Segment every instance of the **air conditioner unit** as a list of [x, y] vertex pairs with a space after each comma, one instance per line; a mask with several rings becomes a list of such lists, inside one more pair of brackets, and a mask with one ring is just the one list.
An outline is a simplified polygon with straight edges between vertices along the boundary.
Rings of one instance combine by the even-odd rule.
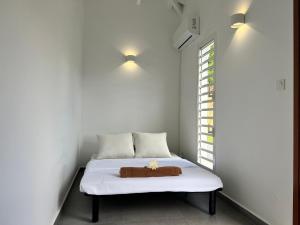
[[188, 46], [196, 39], [199, 37], [200, 33], [200, 20], [199, 16], [194, 16], [192, 17], [184, 18], [180, 25], [177, 29], [173, 36], [173, 45], [176, 49], [181, 50], [183, 47]]

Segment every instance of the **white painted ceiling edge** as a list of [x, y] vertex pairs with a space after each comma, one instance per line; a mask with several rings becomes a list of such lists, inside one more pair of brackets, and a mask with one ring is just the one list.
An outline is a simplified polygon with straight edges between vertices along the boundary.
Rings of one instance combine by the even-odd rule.
[[183, 10], [186, 3], [186, 0], [167, 0], [167, 5], [170, 10], [174, 10], [181, 18], [183, 14]]
[[[183, 9], [186, 3], [186, 0], [166, 0], [167, 4], [167, 6], [170, 10], [174, 10], [180, 17], [183, 15]], [[142, 4], [142, 0], [137, 0], [136, 3], [136, 5], [140, 6]]]

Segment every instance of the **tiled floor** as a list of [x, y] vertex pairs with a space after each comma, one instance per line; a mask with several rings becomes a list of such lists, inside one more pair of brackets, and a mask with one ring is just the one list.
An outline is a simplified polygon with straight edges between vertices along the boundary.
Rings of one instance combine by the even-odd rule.
[[[95, 224], [108, 225], [255, 225], [255, 223], [234, 208], [222, 199], [217, 199], [217, 212], [215, 216], [211, 216], [197, 208], [189, 204], [173, 194], [147, 194], [145, 195], [135, 195], [115, 196], [102, 198], [100, 202], [99, 222]], [[80, 172], [72, 188], [59, 218], [56, 223], [56, 225], [85, 225], [90, 224], [91, 210], [91, 199], [79, 192], [79, 184], [82, 174]]]

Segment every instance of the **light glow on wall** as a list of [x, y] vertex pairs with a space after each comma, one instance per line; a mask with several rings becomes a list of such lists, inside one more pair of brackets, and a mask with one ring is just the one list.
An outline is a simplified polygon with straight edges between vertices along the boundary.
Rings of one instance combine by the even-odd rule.
[[250, 26], [246, 24], [245, 24], [242, 26], [237, 30], [236, 31], [234, 37], [235, 40], [239, 42], [243, 40], [248, 36], [250, 28]]
[[130, 72], [134, 72], [138, 70], [139, 68], [139, 67], [136, 62], [130, 61], [126, 62], [122, 65], [122, 69], [123, 67], [126, 71]]
[[247, 49], [249, 44], [250, 44], [253, 42], [253, 38], [257, 35], [258, 35], [257, 31], [255, 31], [251, 25], [252, 24], [245, 24], [235, 31], [231, 41], [230, 46], [229, 48], [233, 48], [231, 49], [236, 52], [243, 51]]
[[248, 14], [247, 13], [250, 7], [253, 0], [243, 0], [245, 1], [241, 1], [240, 4], [237, 5], [233, 13], [235, 14], [236, 13]]

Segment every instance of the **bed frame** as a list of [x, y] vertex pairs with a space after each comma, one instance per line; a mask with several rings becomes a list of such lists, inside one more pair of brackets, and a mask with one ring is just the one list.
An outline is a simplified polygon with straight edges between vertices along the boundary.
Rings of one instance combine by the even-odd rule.
[[[92, 223], [94, 223], [98, 222], [99, 218], [99, 197], [100, 199], [101, 195], [92, 195], [86, 194], [86, 195], [91, 197], [92, 199]], [[209, 192], [207, 192], [209, 195], [209, 214], [211, 215], [215, 215], [216, 211], [216, 196], [217, 192], [223, 190], [221, 189], [217, 189], [217, 190]], [[206, 192], [202, 192], [200, 193], [204, 193]], [[188, 194], [187, 192], [186, 194]]]

